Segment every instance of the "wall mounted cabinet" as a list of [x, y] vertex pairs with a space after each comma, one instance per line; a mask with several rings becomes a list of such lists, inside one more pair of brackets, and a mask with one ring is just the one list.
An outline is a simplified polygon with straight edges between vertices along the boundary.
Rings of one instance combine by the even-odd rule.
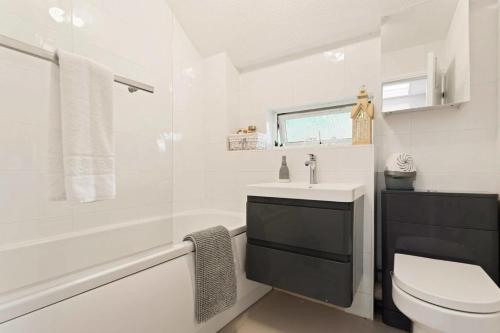
[[247, 201], [247, 235], [248, 239], [246, 269], [247, 278], [308, 297], [343, 307], [350, 307], [359, 284], [362, 274], [363, 202], [363, 195], [352, 202], [339, 202], [248, 196]]

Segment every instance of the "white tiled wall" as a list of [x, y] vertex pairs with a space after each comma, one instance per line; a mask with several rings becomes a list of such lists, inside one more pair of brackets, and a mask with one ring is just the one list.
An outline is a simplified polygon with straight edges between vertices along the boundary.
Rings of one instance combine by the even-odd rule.
[[[497, 192], [497, 185], [491, 178], [496, 172], [495, 165], [491, 161], [496, 144], [497, 120], [497, 60], [498, 18], [496, 0], [476, 0], [471, 3], [471, 86], [472, 101], [457, 109], [395, 114], [386, 117], [377, 111], [374, 126], [374, 141], [377, 147], [377, 171], [382, 173], [385, 160], [392, 152], [405, 151], [414, 154], [419, 172], [416, 185], [418, 189]], [[380, 42], [378, 37], [327, 52], [316, 54], [270, 67], [242, 74], [240, 78], [240, 127], [255, 123], [261, 131], [265, 129], [266, 111], [293, 106], [333, 101], [353, 97], [361, 84], [366, 84], [369, 92], [375, 99], [376, 110], [380, 110]], [[344, 51], [344, 61], [335, 62], [333, 57], [329, 59], [328, 55]]]
[[206, 138], [204, 132], [205, 94], [203, 76], [203, 60], [182, 29], [178, 21], [174, 18], [173, 55], [173, 66], [174, 116], [173, 120], [174, 128], [174, 196], [173, 204], [174, 214], [203, 208], [204, 193], [203, 189], [204, 183], [204, 171], [205, 165], [203, 149]]
[[418, 169], [418, 173], [416, 185], [418, 189], [448, 191], [474, 191], [497, 192], [497, 185], [493, 179], [496, 172], [495, 164], [491, 162], [495, 152], [497, 125], [497, 50], [497, 10], [496, 1], [488, 0], [479, 0], [471, 2], [471, 101], [458, 109], [409, 113], [384, 117], [378, 114], [375, 123], [375, 141], [379, 148], [377, 171], [382, 172], [385, 159], [391, 152], [406, 151], [414, 155]]
[[292, 106], [296, 106], [349, 99], [354, 99], [358, 92], [361, 85], [366, 84], [369, 94], [374, 94], [378, 89], [380, 66], [380, 43], [379, 38], [373, 38], [340, 48], [327, 51], [273, 66], [241, 74], [240, 80], [240, 126], [257, 125], [259, 131], [266, 131], [266, 115], [269, 110], [286, 108]]
[[[64, 232], [154, 216], [171, 214], [172, 190], [172, 103], [171, 90], [173, 17], [164, 0], [152, 0], [138, 12], [136, 1], [50, 0], [28, 0], [24, 1], [1, 1], [0, 33], [48, 49], [63, 48], [86, 56], [111, 67], [115, 73], [154, 85], [156, 94], [140, 92], [129, 94], [125, 86], [115, 85], [115, 109], [117, 153], [117, 199], [87, 204], [72, 204], [48, 201], [46, 178], [47, 141], [49, 128], [49, 114], [58, 104], [58, 67], [43, 60], [0, 48], [0, 99], [2, 103], [0, 110], [0, 231], [0, 245], [58, 234]], [[56, 23], [49, 14], [50, 7], [58, 7], [64, 10], [62, 22]], [[79, 27], [72, 24], [72, 17], [82, 18], [84, 25]]]
[[208, 58], [204, 60], [205, 102], [204, 127], [205, 143], [202, 148], [205, 162], [205, 173], [204, 204], [206, 208], [236, 211], [241, 211], [241, 205], [238, 196], [236, 174], [230, 171], [234, 166], [234, 161], [227, 159], [226, 144], [226, 135], [233, 132], [238, 126], [237, 102], [239, 97], [239, 74], [233, 66], [226, 54], [219, 54]]

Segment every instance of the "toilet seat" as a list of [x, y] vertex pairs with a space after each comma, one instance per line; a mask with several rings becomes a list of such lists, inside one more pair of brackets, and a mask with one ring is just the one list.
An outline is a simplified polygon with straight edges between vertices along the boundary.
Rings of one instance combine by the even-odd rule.
[[392, 298], [397, 308], [411, 320], [414, 333], [469, 333], [473, 332], [490, 333], [499, 333], [500, 323], [500, 290], [484, 271], [478, 266], [400, 254], [396, 254], [392, 282]]
[[393, 281], [392, 286], [392, 294], [394, 302], [398, 309], [412, 321], [413, 333], [469, 333], [473, 332], [482, 333], [498, 333], [500, 325], [500, 312], [496, 313], [481, 314], [464, 312], [457, 311], [434, 305], [414, 297], [399, 288]]
[[401, 254], [396, 254], [394, 263], [393, 284], [409, 295], [428, 303], [452, 310], [477, 314], [500, 313], [500, 289], [480, 266]]

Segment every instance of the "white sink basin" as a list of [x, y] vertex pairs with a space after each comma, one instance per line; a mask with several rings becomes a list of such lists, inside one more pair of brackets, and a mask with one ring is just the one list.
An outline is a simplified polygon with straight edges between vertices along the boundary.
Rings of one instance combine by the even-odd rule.
[[252, 196], [274, 197], [281, 198], [327, 201], [344, 202], [352, 202], [364, 195], [365, 190], [363, 185], [354, 183], [323, 183], [317, 184], [299, 183], [295, 183], [266, 183], [247, 185], [247, 195]]

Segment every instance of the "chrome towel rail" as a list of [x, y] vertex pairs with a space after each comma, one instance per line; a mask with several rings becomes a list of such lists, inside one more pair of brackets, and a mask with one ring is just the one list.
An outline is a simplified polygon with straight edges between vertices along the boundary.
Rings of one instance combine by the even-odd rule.
[[[52, 62], [58, 65], [57, 55], [53, 52], [31, 45], [9, 37], [0, 34], [0, 46], [22, 53], [42, 59]], [[128, 89], [131, 93], [139, 90], [151, 93], [154, 93], [154, 87], [125, 77], [118, 75], [114, 75], [114, 81], [121, 84], [128, 86]]]

